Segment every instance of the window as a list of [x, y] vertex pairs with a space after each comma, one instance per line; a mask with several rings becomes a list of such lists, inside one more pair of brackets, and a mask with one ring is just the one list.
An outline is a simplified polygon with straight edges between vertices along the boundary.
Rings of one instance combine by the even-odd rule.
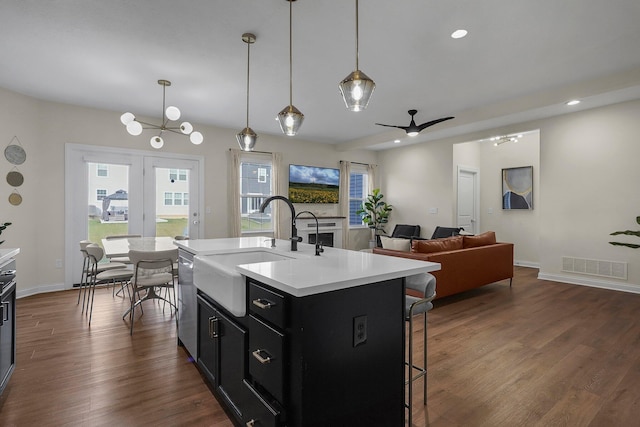
[[271, 219], [271, 206], [267, 207], [264, 215], [259, 212], [260, 206], [264, 200], [272, 195], [273, 188], [272, 181], [272, 166], [270, 157], [268, 158], [259, 157], [255, 155], [243, 155], [240, 164], [240, 201], [241, 229], [242, 233], [261, 232], [269, 232], [273, 231]]
[[189, 198], [189, 193], [183, 193], [183, 204], [184, 206], [188, 206]]
[[368, 175], [365, 169], [359, 169], [354, 166], [350, 175], [349, 196], [349, 227], [363, 227], [365, 226], [360, 215], [356, 213], [362, 206], [367, 197], [369, 191], [368, 188]]
[[187, 181], [188, 175], [188, 171], [185, 169], [170, 169], [169, 172], [169, 179], [171, 182], [178, 181]]
[[169, 206], [173, 205], [173, 193], [171, 192], [164, 192], [164, 204], [165, 206]]
[[174, 193], [174, 205], [177, 206], [181, 206], [182, 204], [182, 193], [178, 192]]
[[96, 199], [99, 201], [104, 199], [107, 195], [107, 190], [105, 189], [96, 189]]
[[108, 165], [104, 164], [97, 164], [96, 170], [97, 172], [97, 176], [100, 177], [108, 177]]

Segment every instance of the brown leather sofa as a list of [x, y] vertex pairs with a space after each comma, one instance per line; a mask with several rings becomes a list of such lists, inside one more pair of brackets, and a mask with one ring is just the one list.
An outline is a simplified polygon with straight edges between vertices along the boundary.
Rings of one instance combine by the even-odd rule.
[[488, 232], [477, 236], [457, 236], [444, 239], [426, 240], [412, 240], [411, 245], [411, 251], [407, 252], [393, 249], [374, 248], [373, 253], [441, 263], [441, 270], [431, 272], [436, 278], [436, 289], [437, 299], [503, 280], [513, 278], [513, 243], [506, 243], [496, 242], [494, 232]]

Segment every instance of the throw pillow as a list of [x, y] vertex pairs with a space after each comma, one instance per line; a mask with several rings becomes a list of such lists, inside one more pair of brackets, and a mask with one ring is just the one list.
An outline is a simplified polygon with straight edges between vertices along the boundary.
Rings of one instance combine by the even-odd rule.
[[414, 240], [412, 243], [411, 252], [418, 253], [432, 253], [455, 250], [463, 249], [463, 236], [456, 236], [447, 238], [428, 240]]
[[392, 238], [384, 236], [380, 236], [381, 241], [383, 249], [390, 249], [408, 252], [410, 251], [410, 246], [411, 240], [402, 238]]
[[463, 244], [464, 248], [470, 248], [484, 246], [494, 244], [496, 243], [496, 237], [494, 231], [490, 231], [474, 236], [463, 236], [464, 242]]

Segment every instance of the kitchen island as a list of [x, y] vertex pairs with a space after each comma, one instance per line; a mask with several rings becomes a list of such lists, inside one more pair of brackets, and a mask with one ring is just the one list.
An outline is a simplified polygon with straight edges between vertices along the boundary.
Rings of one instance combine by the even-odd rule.
[[[331, 248], [316, 257], [314, 245], [298, 244], [298, 251], [292, 253], [289, 241], [277, 240], [274, 248], [270, 239], [262, 237], [177, 241], [180, 250], [179, 311], [179, 339], [194, 359], [236, 425], [257, 426], [404, 426], [404, 277], [440, 269], [438, 264]], [[221, 265], [228, 260], [240, 260], [244, 257], [224, 254], [260, 253], [262, 258], [270, 260], [233, 265]], [[232, 286], [232, 295], [218, 286], [220, 281], [243, 278]]]

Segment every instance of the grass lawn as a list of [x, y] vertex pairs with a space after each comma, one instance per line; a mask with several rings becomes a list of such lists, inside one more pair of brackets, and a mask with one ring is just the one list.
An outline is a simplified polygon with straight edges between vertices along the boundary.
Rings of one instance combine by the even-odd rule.
[[[89, 234], [88, 239], [92, 242], [96, 243], [102, 246], [101, 242], [104, 237], [109, 235], [128, 234], [128, 223], [101, 223], [99, 219], [89, 219]], [[166, 222], [158, 222], [156, 228], [156, 236], [163, 236], [174, 237], [178, 235], [182, 235], [188, 225], [187, 218], [173, 218], [169, 219], [166, 219]]]

